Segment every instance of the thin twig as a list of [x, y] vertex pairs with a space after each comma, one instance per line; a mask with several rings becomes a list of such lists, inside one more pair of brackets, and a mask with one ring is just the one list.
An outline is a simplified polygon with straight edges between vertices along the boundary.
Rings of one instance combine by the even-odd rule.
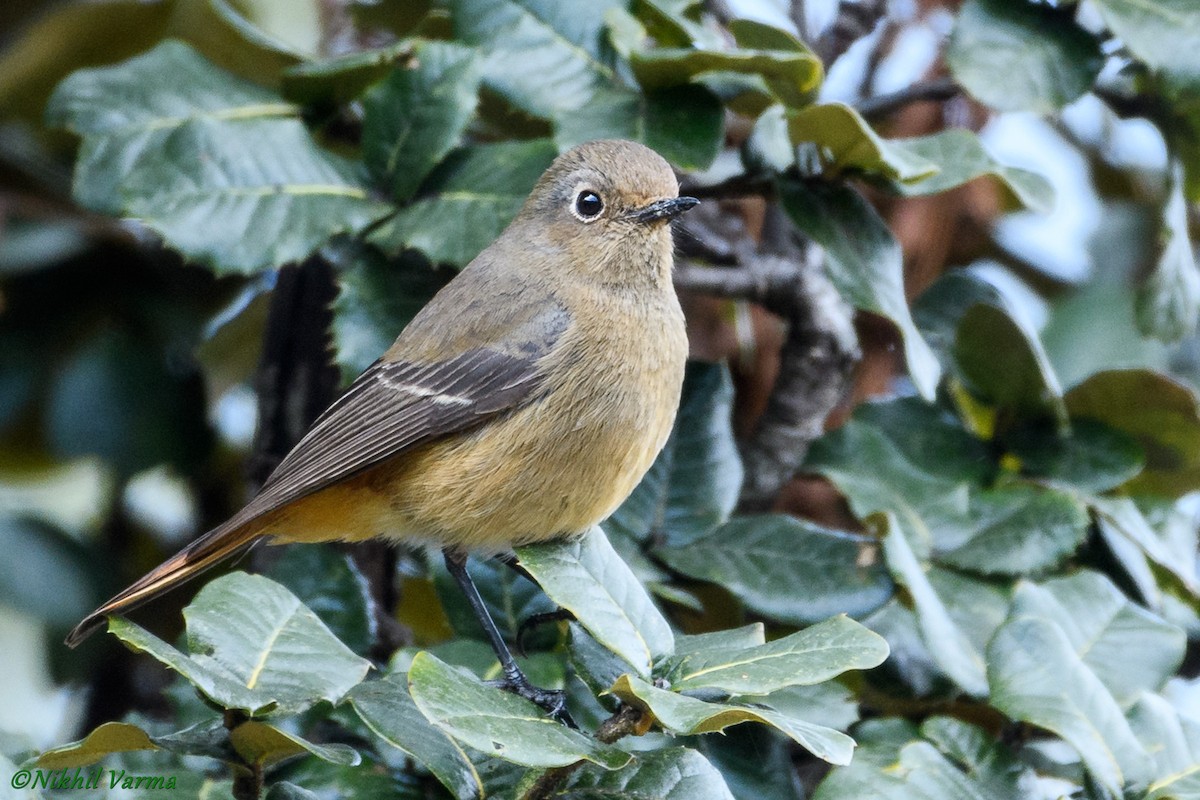
[[862, 0], [858, 2], [851, 0], [841, 0], [837, 10], [835, 20], [816, 42], [814, 49], [825, 65], [830, 66], [858, 40], [871, 33], [875, 26], [887, 12], [887, 0]]
[[311, 423], [332, 401], [339, 379], [338, 371], [330, 360], [329, 329], [332, 315], [331, 306], [336, 294], [332, 267], [322, 257], [314, 256], [301, 264], [281, 269], [273, 291], [256, 382], [259, 415], [249, 463], [249, 479], [256, 490], [306, 431]]
[[915, 83], [901, 90], [861, 100], [856, 105], [857, 110], [866, 118], [878, 118], [885, 117], [905, 106], [917, 102], [931, 101], [943, 102], [956, 96], [961, 92], [961, 88], [952, 78], [944, 77]]
[[[600, 725], [593, 737], [604, 744], [612, 744], [628, 735], [635, 734], [644, 721], [642, 711], [630, 705], [622, 705], [617, 711]], [[565, 766], [549, 769], [541, 775], [525, 794], [521, 800], [544, 800], [559, 790], [574, 773], [586, 762], [582, 760]]]
[[772, 197], [775, 191], [775, 182], [769, 177], [748, 175], [743, 173], [731, 177], [718, 183], [706, 185], [694, 183], [685, 176], [680, 183], [680, 193], [702, 199], [725, 199], [744, 196], [755, 196]]

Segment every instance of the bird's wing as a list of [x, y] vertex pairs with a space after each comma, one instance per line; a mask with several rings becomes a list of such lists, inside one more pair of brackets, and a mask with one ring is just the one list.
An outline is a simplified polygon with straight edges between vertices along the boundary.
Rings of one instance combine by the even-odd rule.
[[238, 525], [350, 477], [421, 444], [478, 425], [495, 416], [521, 406], [535, 398], [545, 379], [539, 361], [553, 346], [568, 319], [564, 314], [553, 328], [538, 326], [536, 339], [505, 343], [506, 347], [476, 347], [444, 361], [429, 363], [381, 360], [374, 363], [314, 423], [310, 430], [276, 468], [256, 497], [229, 524]]
[[444, 362], [425, 364], [376, 361], [314, 424], [311, 429], [278, 466], [247, 510], [256, 516], [341, 481], [422, 443], [478, 425], [495, 415], [524, 404], [542, 384], [545, 376], [537, 369], [537, 358], [513, 355], [481, 347]]

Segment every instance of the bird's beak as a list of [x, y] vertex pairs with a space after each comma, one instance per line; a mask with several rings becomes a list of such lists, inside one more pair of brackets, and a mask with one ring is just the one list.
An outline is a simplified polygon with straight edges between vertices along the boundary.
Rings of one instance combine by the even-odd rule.
[[682, 196], [656, 201], [632, 213], [632, 217], [639, 223], [648, 223], [664, 219], [671, 219], [696, 206], [700, 201], [694, 197]]

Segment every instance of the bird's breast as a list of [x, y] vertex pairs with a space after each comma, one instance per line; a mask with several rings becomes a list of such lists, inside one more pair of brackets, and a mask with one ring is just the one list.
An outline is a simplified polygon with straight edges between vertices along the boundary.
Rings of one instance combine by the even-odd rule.
[[430, 445], [382, 473], [385, 490], [391, 493], [398, 535], [478, 548], [495, 548], [580, 533], [608, 516], [625, 499], [652, 464], [670, 434], [679, 400], [687, 346], [682, 314], [673, 294], [658, 301], [633, 304], [615, 302], [574, 316], [574, 321], [546, 365], [548, 377], [542, 395], [530, 404], [469, 434]]

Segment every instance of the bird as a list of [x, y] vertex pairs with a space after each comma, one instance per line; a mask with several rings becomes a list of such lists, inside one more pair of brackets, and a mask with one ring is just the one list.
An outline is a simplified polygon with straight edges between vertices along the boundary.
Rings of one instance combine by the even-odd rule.
[[670, 164], [647, 146], [625, 140], [596, 140], [561, 153], [543, 174], [509, 227], [440, 290], [400, 333], [396, 341], [321, 414], [245, 507], [93, 611], [70, 632], [65, 643], [74, 648], [111, 616], [143, 604], [261, 540], [282, 543], [383, 539], [436, 546], [477, 614], [503, 667], [507, 688], [551, 710], [559, 703], [521, 674], [465, 569], [467, 552], [497, 555], [519, 545], [580, 536], [617, 509], [650, 467], [670, 435], [679, 403], [688, 348], [683, 314], [672, 284], [673, 246], [670, 221], [700, 202], [680, 195]]

